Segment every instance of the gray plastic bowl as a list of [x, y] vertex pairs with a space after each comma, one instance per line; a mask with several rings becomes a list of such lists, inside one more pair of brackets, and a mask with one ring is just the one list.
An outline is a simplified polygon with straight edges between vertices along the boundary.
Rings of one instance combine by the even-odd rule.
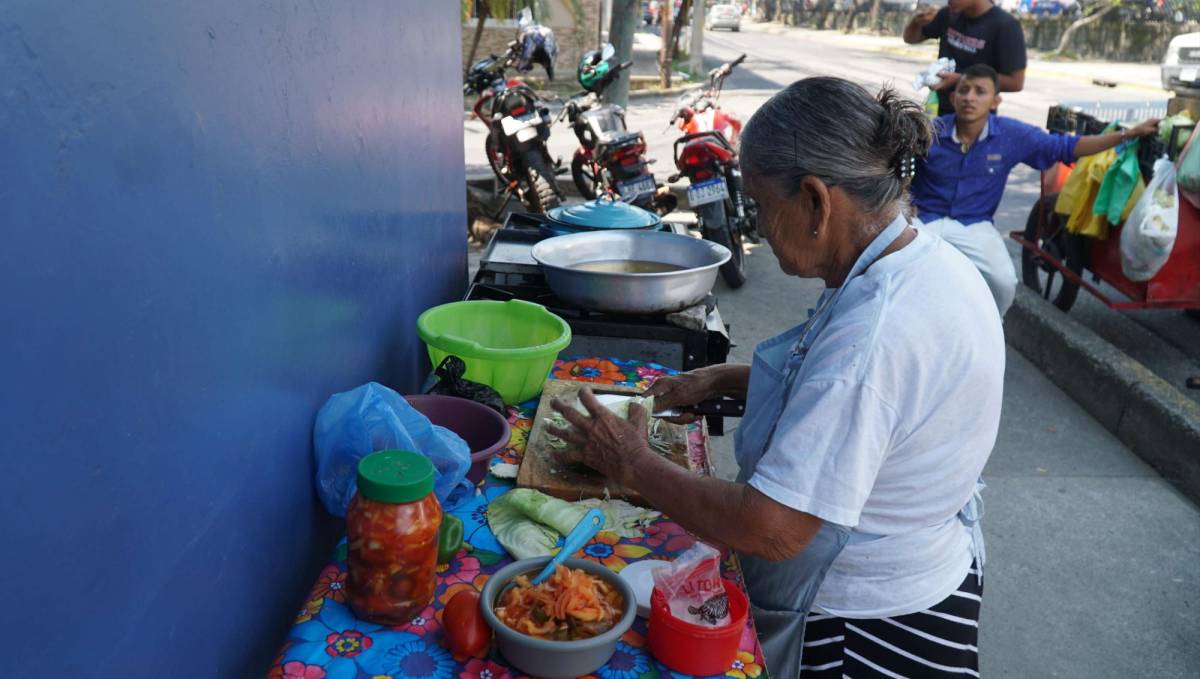
[[580, 559], [568, 559], [564, 564], [570, 568], [581, 569], [610, 583], [622, 594], [624, 605], [623, 614], [612, 629], [598, 636], [589, 639], [573, 641], [549, 641], [528, 636], [510, 628], [497, 618], [493, 610], [501, 593], [512, 580], [521, 574], [537, 575], [551, 557], [540, 557], [514, 562], [491, 576], [482, 591], [481, 606], [484, 617], [495, 632], [498, 649], [509, 663], [525, 673], [546, 679], [570, 679], [591, 673], [605, 664], [614, 654], [618, 640], [631, 626], [636, 616], [636, 598], [631, 586], [617, 574], [600, 564]]

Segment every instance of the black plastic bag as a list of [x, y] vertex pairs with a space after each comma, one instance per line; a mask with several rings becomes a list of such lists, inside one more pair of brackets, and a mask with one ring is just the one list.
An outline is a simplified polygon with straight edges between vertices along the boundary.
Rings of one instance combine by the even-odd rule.
[[496, 411], [503, 416], [507, 417], [507, 411], [502, 398], [496, 390], [487, 385], [462, 379], [467, 367], [463, 360], [456, 356], [448, 355], [435, 370], [438, 380], [427, 393], [454, 396], [468, 399], [482, 404]]

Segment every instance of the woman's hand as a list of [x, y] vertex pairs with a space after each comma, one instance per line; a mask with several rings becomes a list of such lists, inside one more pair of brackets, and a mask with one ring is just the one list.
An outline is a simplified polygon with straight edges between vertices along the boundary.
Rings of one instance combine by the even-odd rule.
[[[646, 391], [644, 395], [654, 397], [655, 410], [658, 411], [681, 407], [692, 406], [715, 395], [715, 380], [711, 371], [700, 370], [675, 375], [659, 377]], [[680, 424], [687, 424], [699, 420], [701, 416], [691, 413], [683, 413], [679, 417], [663, 419]]]
[[599, 403], [588, 387], [579, 390], [579, 399], [591, 416], [585, 415], [556, 397], [550, 404], [571, 423], [571, 428], [561, 429], [548, 424], [548, 432], [569, 444], [560, 456], [569, 461], [582, 464], [599, 472], [607, 478], [625, 486], [639, 456], [653, 453], [649, 450], [647, 428], [648, 413], [640, 405], [631, 403], [627, 420], [620, 418]]

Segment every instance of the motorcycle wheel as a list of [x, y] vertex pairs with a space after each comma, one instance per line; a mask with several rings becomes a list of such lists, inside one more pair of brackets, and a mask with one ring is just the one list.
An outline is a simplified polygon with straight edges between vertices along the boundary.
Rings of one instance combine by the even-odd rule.
[[558, 189], [553, 174], [541, 152], [535, 150], [525, 154], [524, 162], [527, 179], [527, 187], [523, 197], [527, 206], [534, 212], [543, 213], [559, 205], [560, 201]]
[[724, 201], [701, 205], [697, 210], [702, 232], [705, 238], [729, 249], [731, 253], [731, 259], [720, 267], [721, 275], [729, 287], [735, 289], [740, 288], [746, 281], [744, 266], [744, 253], [741, 233], [732, 228], [732, 222], [728, 217]]
[[504, 171], [504, 153], [494, 134], [489, 134], [485, 140], [485, 151], [489, 164], [498, 178], [502, 181], [507, 182]]
[[595, 188], [596, 184], [594, 167], [582, 155], [577, 153], [572, 159], [571, 166], [571, 172], [573, 180], [580, 193], [585, 199], [590, 200], [595, 199], [597, 195]]

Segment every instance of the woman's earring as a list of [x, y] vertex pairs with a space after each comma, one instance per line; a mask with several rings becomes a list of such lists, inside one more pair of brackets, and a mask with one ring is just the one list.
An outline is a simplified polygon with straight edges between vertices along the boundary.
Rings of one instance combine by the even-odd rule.
[[816, 238], [818, 237], [818, 230], [816, 229], [815, 228], [812, 232], [813, 237]]

